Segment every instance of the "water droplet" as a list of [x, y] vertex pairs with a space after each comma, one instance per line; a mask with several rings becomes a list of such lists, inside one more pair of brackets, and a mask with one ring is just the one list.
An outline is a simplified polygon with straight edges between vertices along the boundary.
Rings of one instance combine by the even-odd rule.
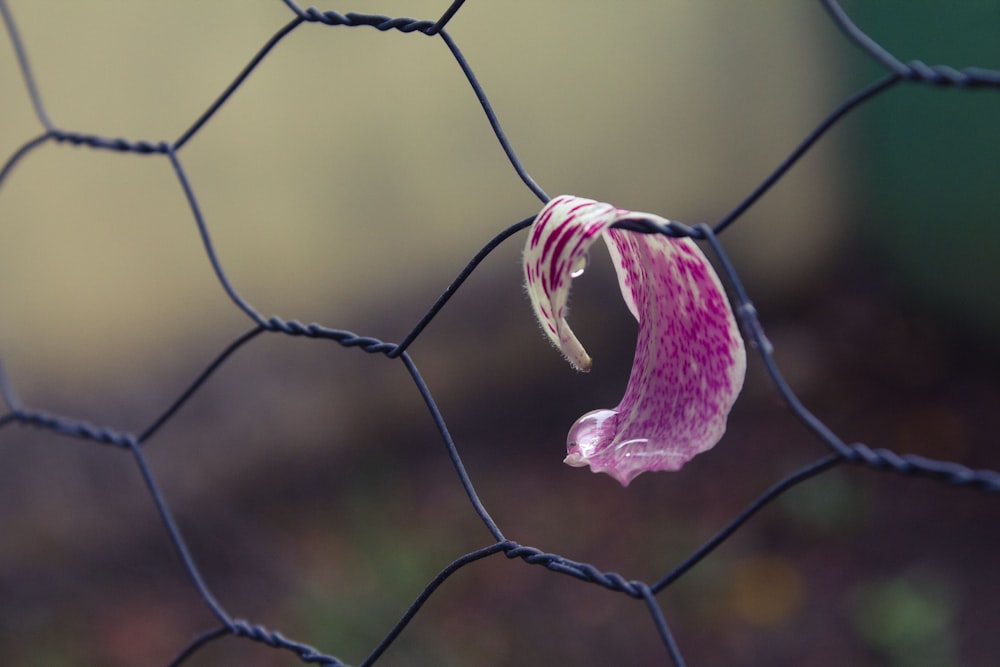
[[573, 261], [570, 274], [571, 278], [577, 278], [583, 275], [589, 264], [589, 253], [585, 253]]
[[572, 465], [586, 465], [586, 460], [593, 455], [596, 449], [611, 442], [614, 438], [618, 414], [616, 410], [600, 409], [586, 413], [575, 422], [569, 431], [567, 438], [567, 449], [568, 455], [566, 462]]

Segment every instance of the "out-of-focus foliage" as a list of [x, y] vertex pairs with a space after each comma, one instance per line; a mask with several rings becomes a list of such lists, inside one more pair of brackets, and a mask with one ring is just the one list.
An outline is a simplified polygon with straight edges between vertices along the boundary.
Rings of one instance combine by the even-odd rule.
[[[1000, 333], [1000, 300], [995, 299], [995, 288], [1000, 282], [1000, 212], [1000, 189], [996, 188], [1000, 167], [1000, 97], [992, 89], [979, 92], [934, 90], [927, 87], [904, 88], [870, 106], [857, 120], [856, 146], [865, 153], [851, 171], [858, 194], [855, 215], [866, 237], [874, 241], [906, 290], [909, 298], [953, 318], [955, 329], [996, 338]], [[1000, 68], [1000, 3], [985, 1], [942, 3], [889, 1], [885, 2], [855, 2], [851, 7], [870, 34], [903, 60], [919, 59], [931, 64]]]

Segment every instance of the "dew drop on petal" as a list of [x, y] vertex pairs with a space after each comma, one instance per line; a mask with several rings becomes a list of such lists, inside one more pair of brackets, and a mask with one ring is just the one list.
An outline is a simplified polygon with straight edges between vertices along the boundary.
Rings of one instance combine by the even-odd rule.
[[585, 253], [573, 261], [570, 273], [570, 277], [575, 279], [583, 275], [589, 264], [589, 253]]
[[567, 455], [565, 462], [572, 466], [584, 466], [599, 446], [609, 443], [614, 439], [616, 431], [618, 412], [614, 410], [600, 409], [586, 413], [575, 422], [569, 431], [567, 438]]

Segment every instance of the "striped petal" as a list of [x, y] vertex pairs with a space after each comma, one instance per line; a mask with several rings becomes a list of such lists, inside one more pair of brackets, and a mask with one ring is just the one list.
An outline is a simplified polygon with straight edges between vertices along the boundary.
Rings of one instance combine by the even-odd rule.
[[607, 242], [626, 304], [639, 322], [638, 342], [629, 381], [622, 402], [615, 408], [591, 411], [575, 422], [568, 435], [566, 463], [607, 473], [626, 486], [643, 471], [676, 470], [697, 454], [713, 447], [725, 432], [726, 418], [743, 384], [746, 364], [745, 348], [724, 291], [710, 263], [690, 239], [609, 229], [618, 219], [642, 217], [666, 223], [660, 216], [617, 209], [609, 204], [564, 195], [551, 201], [536, 218], [524, 252], [525, 278], [530, 299], [544, 331], [575, 368], [589, 371], [591, 360], [565, 321], [571, 276], [599, 236]]

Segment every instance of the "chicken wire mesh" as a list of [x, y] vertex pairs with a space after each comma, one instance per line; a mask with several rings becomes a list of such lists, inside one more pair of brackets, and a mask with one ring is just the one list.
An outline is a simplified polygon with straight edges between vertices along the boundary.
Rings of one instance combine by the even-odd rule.
[[[62, 128], [48, 115], [45, 80], [30, 66], [31, 40], [22, 40], [10, 4], [0, 1], [4, 22], [34, 115], [43, 130], [16, 148], [0, 170], [0, 186], [8, 185], [18, 170], [50, 145], [66, 144], [99, 152], [143, 155], [166, 163], [182, 194], [218, 287], [249, 325], [149, 421], [135, 430], [104, 423], [98, 424], [23, 401], [12, 380], [0, 374], [4, 411], [0, 424], [9, 434], [19, 425], [115, 449], [127, 456], [138, 473], [183, 571], [215, 623], [191, 640], [175, 637], [178, 647], [170, 665], [191, 664], [228, 637], [259, 644], [307, 663], [347, 665], [337, 645], [320, 649], [240, 616], [213, 591], [212, 580], [201, 573], [199, 551], [188, 547], [185, 530], [175, 518], [146, 446], [164, 439], [162, 457], [170, 457], [170, 435], [163, 433], [179, 414], [197, 404], [206, 384], [241, 351], [272, 335], [324, 340], [395, 361], [403, 367], [445, 449], [446, 456], [472, 510], [488, 532], [489, 540], [476, 549], [452, 551], [451, 561], [426, 583], [411, 604], [370, 648], [359, 665], [387, 662], [389, 652], [439, 590], [446, 589], [453, 576], [475, 563], [502, 555], [633, 599], [647, 613], [662, 654], [648, 657], [650, 664], [684, 665], [684, 636], [674, 636], [669, 616], [684, 614], [679, 608], [666, 615], [660, 601], [667, 600], [674, 584], [704, 563], [724, 543], [751, 523], [758, 513], [801, 484], [827, 476], [833, 470], [853, 466], [889, 474], [927, 478], [937, 483], [991, 493], [1000, 489], [1000, 473], [916, 454], [906, 454], [842, 438], [802, 402], [776, 361], [776, 349], [768, 337], [739, 272], [720, 238], [793, 169], [841, 119], [905, 86], [996, 90], [1000, 85], [1000, 71], [978, 67], [930, 66], [918, 60], [903, 62], [861, 30], [835, 0], [820, 2], [831, 25], [875, 62], [883, 73], [835, 107], [741, 202], [712, 224], [634, 220], [618, 225], [635, 233], [693, 237], [716, 261], [752, 355], [770, 379], [774, 391], [827, 454], [776, 480], [701, 546], [683, 556], [677, 564], [646, 580], [605, 570], [578, 559], [522, 544], [506, 533], [476, 489], [476, 477], [468, 471], [431, 386], [416, 365], [420, 355], [411, 351], [489, 255], [532, 224], [533, 214], [501, 230], [477, 252], [397, 344], [347, 330], [265, 314], [255, 307], [226, 270], [225, 245], [216, 243], [211, 216], [202, 207], [198, 183], [206, 177], [192, 175], [181, 160], [190, 142], [211, 126], [241, 88], [278, 49], [308, 27], [359, 28], [439, 39], [471, 89], [509, 165], [525, 188], [544, 204], [550, 198], [522, 162], [465, 55], [446, 28], [458, 14], [477, 11], [474, 4], [454, 1], [440, 16], [426, 20], [303, 8], [290, 0], [283, 3], [291, 18], [272, 35], [217, 98], [174, 141], [146, 141]], [[293, 211], [283, 224], [296, 224]], [[8, 103], [15, 95], [8, 86]]]

